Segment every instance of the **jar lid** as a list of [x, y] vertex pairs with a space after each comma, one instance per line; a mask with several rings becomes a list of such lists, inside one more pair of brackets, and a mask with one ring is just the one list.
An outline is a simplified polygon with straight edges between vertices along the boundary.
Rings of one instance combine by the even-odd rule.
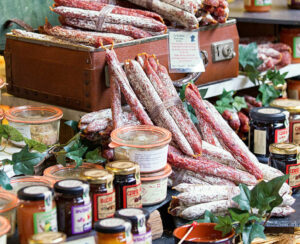
[[18, 107], [14, 107], [10, 109], [6, 112], [6, 117], [8, 121], [17, 122], [15, 123], [40, 124], [47, 123], [51, 122], [56, 121], [62, 118], [63, 114], [62, 110], [56, 107], [50, 106], [20, 106]]
[[172, 136], [171, 132], [163, 128], [155, 126], [149, 125], [137, 125], [133, 126], [127, 126], [116, 129], [112, 131], [111, 136], [112, 143], [109, 144], [112, 148], [120, 146], [124, 146], [138, 148], [150, 148], [162, 146], [168, 144], [171, 140]]
[[19, 200], [18, 199], [15, 195], [11, 193], [6, 191], [2, 191], [1, 193], [0, 191], [0, 214], [8, 211], [12, 209], [17, 207], [18, 205]]
[[54, 188], [55, 192], [56, 192], [75, 195], [79, 194], [83, 194], [86, 190], [87, 188], [89, 191], [89, 186], [88, 182], [82, 180], [74, 179], [65, 179], [67, 180], [62, 180], [55, 183]]
[[65, 242], [66, 238], [66, 234], [59, 232], [43, 232], [35, 234], [29, 239], [29, 244], [54, 244], [61, 243]]
[[111, 173], [106, 170], [94, 169], [91, 169], [83, 171], [82, 176], [86, 180], [90, 183], [92, 184], [95, 183], [108, 183], [112, 181], [113, 181], [114, 177], [112, 173]]
[[150, 216], [150, 214], [148, 210], [141, 208], [128, 208], [124, 209], [116, 210], [115, 217], [120, 217], [129, 219], [131, 222], [137, 224], [140, 219], [145, 218], [148, 220]]
[[168, 163], [161, 171], [150, 173], [141, 173], [141, 181], [150, 181], [162, 179], [167, 177], [171, 175], [172, 171], [172, 169], [170, 165]]
[[19, 190], [17, 194], [19, 199], [21, 200], [36, 201], [43, 200], [50, 194], [53, 196], [54, 193], [52, 188], [51, 188], [47, 186], [35, 185], [37, 186], [28, 186], [23, 188]]
[[6, 217], [0, 216], [0, 236], [4, 235], [10, 231], [11, 227], [11, 225], [9, 221]]
[[286, 115], [284, 114], [285, 110], [280, 108], [270, 107], [257, 107], [250, 110], [250, 117], [252, 120], [264, 122], [272, 122], [283, 121], [286, 119]]
[[130, 161], [123, 161], [119, 160], [121, 161], [115, 161], [111, 162], [106, 165], [106, 169], [110, 172], [112, 172], [116, 175], [126, 175], [135, 173], [140, 171], [140, 168], [138, 164]]
[[291, 154], [297, 154], [298, 152], [298, 146], [297, 144], [289, 143], [274, 143], [269, 146], [269, 150], [271, 153], [280, 154], [290, 155]]
[[300, 111], [300, 102], [299, 100], [291, 99], [276, 99], [270, 103], [271, 106], [281, 108], [286, 110], [290, 112], [291, 113], [299, 113]]
[[122, 218], [106, 218], [108, 219], [103, 219], [95, 223], [95, 229], [97, 232], [106, 233], [119, 233], [124, 232], [131, 231], [131, 224], [129, 221], [129, 220]]

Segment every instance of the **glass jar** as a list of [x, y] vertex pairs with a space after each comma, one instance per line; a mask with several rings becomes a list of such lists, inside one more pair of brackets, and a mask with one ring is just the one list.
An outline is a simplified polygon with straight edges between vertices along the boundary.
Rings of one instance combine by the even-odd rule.
[[300, 63], [300, 28], [288, 28], [284, 27], [286, 28], [282, 28], [280, 32], [280, 42], [286, 44], [292, 48], [292, 63]]
[[64, 233], [58, 232], [44, 232], [35, 234], [33, 236], [32, 235], [28, 242], [30, 244], [54, 244], [65, 243], [66, 239], [66, 235]]
[[171, 134], [168, 130], [156, 126], [146, 125], [140, 125], [136, 126], [127, 126], [119, 128], [115, 130], [111, 133], [111, 139], [112, 141], [109, 146], [114, 149], [115, 155], [115, 160], [126, 160], [138, 163], [140, 167], [140, 171], [143, 173], [153, 172], [161, 170], [166, 166], [167, 160], [168, 146], [171, 140]]
[[97, 243], [100, 244], [133, 244], [133, 241], [131, 231], [131, 224], [128, 220], [120, 218], [108, 218], [99, 221], [95, 223], [95, 230], [97, 233]]
[[244, 0], [244, 7], [247, 12], [267, 12], [271, 10], [272, 2], [272, 0]]
[[11, 226], [7, 218], [6, 218], [2, 216], [0, 216], [0, 243], [2, 244], [6, 244], [7, 242], [7, 237], [9, 232], [11, 228]]
[[270, 150], [269, 165], [279, 170], [283, 173], [286, 174], [290, 174], [288, 181], [288, 184], [292, 187], [293, 193], [297, 192], [299, 190], [300, 184], [300, 163], [297, 162], [298, 147], [296, 144], [288, 143], [274, 143], [276, 144], [271, 144], [269, 150]]
[[58, 230], [64, 233], [68, 236], [80, 234], [90, 232], [92, 228], [92, 218], [91, 203], [89, 195], [89, 186], [88, 182], [76, 179], [67, 179], [65, 180], [59, 181], [54, 185], [55, 195], [55, 199], [57, 207], [58, 217], [57, 216], [58, 224]]
[[11, 236], [15, 233], [16, 219], [16, 212], [19, 201], [17, 197], [13, 194], [9, 192], [3, 191], [1, 192], [0, 193], [0, 215], [8, 219], [9, 222], [11, 227], [7, 235], [10, 236]]
[[292, 78], [291, 78], [287, 80], [288, 86], [288, 98], [290, 99], [294, 99], [299, 100], [300, 98], [300, 76]]
[[150, 214], [146, 209], [145, 209], [126, 208], [128, 209], [121, 209], [116, 212], [115, 217], [117, 217], [126, 218], [130, 220], [132, 227], [131, 232], [133, 236], [133, 243], [136, 244], [146, 244], [144, 243], [151, 244], [152, 242], [152, 238], [151, 227], [148, 220], [149, 220]]
[[275, 99], [270, 105], [274, 107], [278, 107], [286, 110], [290, 113], [289, 120], [289, 140], [291, 143], [300, 144], [300, 102], [299, 100], [289, 99]]
[[56, 181], [62, 180], [64, 179], [68, 179], [72, 178], [72, 179], [76, 178], [80, 179], [82, 178], [82, 174], [85, 170], [90, 169], [105, 169], [100, 165], [92, 163], [84, 163], [81, 166], [77, 167], [75, 166], [77, 165], [70, 165], [66, 166], [60, 165], [56, 165], [49, 167], [48, 168], [44, 170], [44, 176], [46, 176]]
[[[59, 138], [60, 119], [61, 119], [63, 115], [62, 111], [58, 108], [50, 106], [22, 106], [18, 107], [14, 107], [7, 111], [6, 118], [11, 126], [18, 130], [24, 137], [46, 144], [48, 146], [52, 145], [58, 142]], [[17, 142], [13, 141], [14, 144], [18, 146], [25, 146], [25, 142]]]
[[300, 7], [300, 1], [298, 0], [289, 0], [287, 1], [288, 3], [288, 7], [291, 9], [298, 9], [299, 11]]
[[128, 161], [115, 161], [107, 164], [106, 169], [110, 172], [114, 174], [114, 186], [116, 194], [116, 209], [127, 208], [142, 208], [141, 191], [141, 187], [140, 174], [139, 165], [136, 163]]
[[250, 114], [250, 129], [248, 139], [249, 137], [249, 147], [250, 151], [254, 153], [257, 157], [260, 162], [264, 163], [268, 163], [269, 151], [269, 145], [273, 143], [287, 142], [289, 138], [288, 129], [286, 122], [286, 117], [285, 110], [279, 108], [269, 107], [260, 107], [251, 109]]
[[50, 187], [44, 186], [30, 186], [22, 188], [18, 192], [18, 198], [20, 199], [20, 203], [17, 210], [17, 216], [18, 230], [21, 244], [27, 244], [28, 238], [37, 233], [51, 231], [57, 231], [57, 224], [56, 205], [53, 199], [53, 191]]
[[93, 224], [98, 220], [114, 216], [116, 206], [115, 199], [115, 193], [113, 183], [114, 176], [106, 170], [91, 169], [84, 171], [82, 175], [84, 179], [88, 181], [90, 185], [90, 195], [93, 205]]

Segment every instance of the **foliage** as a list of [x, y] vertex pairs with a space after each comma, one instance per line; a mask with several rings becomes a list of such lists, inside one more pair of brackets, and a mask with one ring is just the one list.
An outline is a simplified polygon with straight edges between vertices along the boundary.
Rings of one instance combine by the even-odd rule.
[[279, 193], [279, 191], [284, 182], [288, 179], [289, 175], [286, 175], [275, 178], [268, 182], [262, 181], [251, 190], [246, 185], [242, 184], [239, 185], [240, 190], [240, 194], [232, 199], [232, 200], [238, 204], [239, 208], [228, 208], [229, 215], [225, 216], [216, 216], [210, 212], [206, 211], [203, 219], [197, 220], [197, 222], [208, 222], [217, 223], [214, 229], [221, 231], [223, 236], [229, 233], [234, 228], [237, 236], [238, 234], [245, 244], [250, 244], [256, 237], [265, 238], [264, 227], [271, 215], [273, 209], [281, 204], [283, 200]]
[[216, 101], [216, 105], [215, 106], [219, 113], [221, 114], [226, 110], [237, 112], [241, 110], [243, 108], [247, 108], [247, 105], [245, 100], [244, 97], [237, 96], [233, 97], [233, 95], [236, 93], [233, 91], [226, 91], [224, 88], [223, 91], [221, 95], [219, 96], [219, 100]]

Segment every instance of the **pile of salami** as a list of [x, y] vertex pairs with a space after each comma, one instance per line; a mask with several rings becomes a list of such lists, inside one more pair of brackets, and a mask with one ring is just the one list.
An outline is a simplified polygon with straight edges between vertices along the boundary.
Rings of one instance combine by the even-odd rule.
[[[203, 100], [196, 86], [190, 83], [186, 88], [185, 95], [186, 99], [194, 109], [200, 125], [196, 128], [183, 106], [166, 68], [160, 64], [154, 55], [143, 54], [137, 55], [135, 60], [126, 60], [123, 66], [119, 61], [115, 52], [107, 49], [106, 56], [110, 77], [111, 91], [112, 89], [111, 112], [109, 122], [112, 128], [118, 128], [129, 123], [124, 115], [125, 111], [121, 104], [121, 93], [130, 108], [129, 114], [133, 113], [139, 124], [150, 125], [154, 124], [167, 129], [172, 132], [172, 140], [168, 154], [168, 162], [172, 165], [173, 173], [171, 177], [172, 185], [175, 186], [181, 183], [197, 184], [211, 186], [220, 185], [234, 187], [240, 183], [253, 186], [260, 180], [268, 181], [283, 174], [276, 169], [260, 163], [222, 117], [211, 103]], [[99, 111], [85, 116], [80, 120], [80, 127], [86, 134], [93, 133], [108, 127], [108, 122], [98, 118]], [[285, 183], [281, 191], [288, 194], [291, 188]], [[176, 210], [172, 214], [185, 217], [178, 209], [178, 205], [174, 204]], [[230, 203], [230, 194], [226, 200]], [[198, 205], [197, 201], [194, 205]]]

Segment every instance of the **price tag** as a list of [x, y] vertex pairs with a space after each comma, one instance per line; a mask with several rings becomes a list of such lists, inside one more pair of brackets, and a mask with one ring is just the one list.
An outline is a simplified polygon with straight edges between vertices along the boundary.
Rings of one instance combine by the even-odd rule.
[[201, 57], [200, 52], [198, 37], [198, 31], [169, 31], [169, 69], [171, 73], [185, 73], [200, 72], [204, 72], [205, 68]]
[[71, 241], [65, 242], [68, 244], [96, 244], [95, 239], [95, 237], [91, 236], [88, 237], [79, 239]]

